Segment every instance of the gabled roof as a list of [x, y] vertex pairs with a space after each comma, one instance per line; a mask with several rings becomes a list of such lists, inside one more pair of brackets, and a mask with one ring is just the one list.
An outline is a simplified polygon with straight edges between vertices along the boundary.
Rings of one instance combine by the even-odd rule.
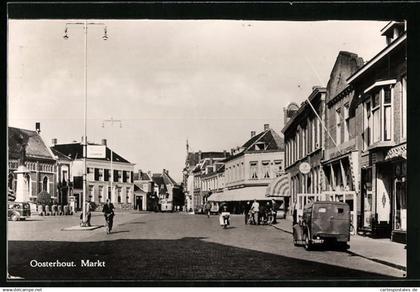
[[154, 173], [152, 176], [152, 181], [159, 185], [159, 189], [161, 186], [163, 184], [166, 190], [166, 185], [175, 185], [176, 183], [169, 175], [168, 173], [164, 171], [161, 175], [161, 173]]
[[224, 151], [222, 152], [211, 151], [207, 152], [189, 152], [187, 153], [186, 164], [187, 164], [192, 167], [196, 165], [200, 162], [200, 157], [201, 155], [201, 160], [208, 158], [224, 158], [227, 156], [229, 156], [229, 153]]
[[26, 152], [26, 158], [38, 159], [55, 160], [50, 150], [45, 144], [40, 135], [35, 131], [24, 129], [12, 127], [8, 127], [8, 143], [9, 159], [19, 159], [20, 155], [19, 144], [22, 139], [27, 141]]
[[232, 159], [243, 155], [248, 152], [254, 151], [251, 147], [260, 142], [265, 142], [266, 147], [263, 151], [284, 151], [284, 139], [279, 136], [273, 129], [268, 129], [258, 134], [250, 139], [242, 145], [243, 150], [237, 154], [229, 157], [222, 162], [226, 162]]
[[143, 172], [137, 172], [133, 173], [133, 180], [137, 180], [150, 181], [151, 179], [147, 173]]
[[69, 161], [69, 162], [73, 160], [69, 157], [63, 154], [52, 147], [50, 147], [51, 150], [54, 155], [57, 156], [58, 159], [61, 160]]
[[[56, 151], [60, 152], [65, 156], [69, 157], [73, 160], [84, 157], [83, 156], [83, 145], [80, 143], [71, 143], [67, 144], [58, 144], [50, 148], [55, 150]], [[112, 152], [113, 162], [131, 163], [130, 162], [115, 152], [114, 151]], [[111, 159], [111, 149], [107, 147], [106, 148], [106, 158], [88, 158], [90, 159], [106, 161], [110, 161]], [[99, 144], [89, 143], [89, 145], [97, 145]]]

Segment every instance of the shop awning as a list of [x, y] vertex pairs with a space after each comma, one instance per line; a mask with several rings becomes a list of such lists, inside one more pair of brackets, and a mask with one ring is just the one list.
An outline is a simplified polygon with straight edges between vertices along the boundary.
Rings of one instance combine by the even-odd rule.
[[220, 197], [223, 193], [214, 193], [210, 195], [207, 200], [211, 202], [213, 201], [214, 202], [218, 202]]
[[290, 197], [289, 187], [289, 183], [287, 174], [284, 174], [274, 179], [266, 189], [265, 197]]
[[208, 199], [208, 201], [220, 202], [241, 201], [252, 201], [255, 199], [259, 201], [266, 201], [271, 199], [265, 196], [266, 186], [256, 186], [254, 187], [245, 187], [236, 189], [226, 190], [222, 193], [215, 193], [211, 195]]

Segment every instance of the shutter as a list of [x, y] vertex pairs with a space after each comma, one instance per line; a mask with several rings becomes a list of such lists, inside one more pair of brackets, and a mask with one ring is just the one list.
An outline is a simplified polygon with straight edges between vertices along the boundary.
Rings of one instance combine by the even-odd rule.
[[108, 169], [104, 169], [104, 179], [105, 181], [109, 181], [109, 170]]
[[113, 172], [113, 180], [114, 182], [118, 182], [118, 172], [119, 171], [115, 170]]
[[134, 177], [133, 179], [134, 173], [135, 172], [131, 171], [131, 183], [135, 182], [134, 181]]
[[123, 171], [123, 182], [127, 182], [127, 172], [125, 171]]

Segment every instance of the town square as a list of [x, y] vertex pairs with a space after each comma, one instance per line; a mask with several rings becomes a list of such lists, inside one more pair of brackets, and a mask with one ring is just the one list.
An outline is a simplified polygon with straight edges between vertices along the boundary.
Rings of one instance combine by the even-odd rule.
[[10, 281], [34, 280], [147, 281], [183, 281], [359, 280], [404, 279], [407, 274], [407, 95], [407, 22], [403, 20], [379, 21], [325, 21], [315, 22], [222, 20], [61, 20], [9, 20], [8, 167], [7, 273]]

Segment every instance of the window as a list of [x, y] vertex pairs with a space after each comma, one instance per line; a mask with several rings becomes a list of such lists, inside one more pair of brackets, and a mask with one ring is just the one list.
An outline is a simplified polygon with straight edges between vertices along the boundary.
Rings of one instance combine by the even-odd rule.
[[312, 120], [311, 123], [311, 129], [312, 135], [311, 133], [312, 143], [311, 141], [312, 145], [311, 149], [313, 152], [316, 148], [316, 120]]
[[256, 162], [250, 162], [250, 178], [253, 179], [258, 179], [258, 163]]
[[68, 180], [68, 172], [67, 170], [63, 170], [62, 173], [62, 182], [67, 182]]
[[365, 148], [369, 146], [373, 143], [376, 143], [380, 141], [392, 141], [392, 87], [383, 87], [372, 94], [372, 96], [366, 101], [365, 106], [365, 111], [366, 117], [364, 121], [365, 123], [365, 132], [363, 136]]
[[262, 164], [262, 168], [263, 178], [270, 178], [270, 162], [268, 161], [263, 161]]
[[48, 177], [45, 176], [43, 179], [42, 186], [42, 190], [48, 192]]
[[282, 162], [281, 160], [275, 160], [274, 163], [275, 166], [274, 173], [276, 177], [279, 177], [283, 171]]
[[368, 102], [366, 104], [366, 132], [366, 136], [365, 138], [366, 142], [366, 146], [368, 146], [371, 144], [372, 128], [372, 121], [371, 108], [371, 104], [372, 103]]
[[391, 139], [391, 125], [392, 121], [391, 112], [391, 90], [388, 86], [388, 88], [384, 88], [383, 92], [384, 94], [383, 102], [384, 116], [384, 128], [383, 126], [384, 132], [384, 141], [390, 141]]
[[380, 93], [379, 91], [373, 95], [372, 100], [372, 106], [373, 126], [373, 133], [372, 137], [373, 139], [373, 143], [379, 142], [380, 138], [380, 101], [379, 97]]
[[401, 97], [401, 136], [402, 138], [406, 138], [407, 124], [407, 79], [405, 75], [402, 79], [401, 84], [401, 90], [402, 88]]
[[306, 154], [306, 150], [307, 142], [306, 138], [307, 138], [306, 134], [307, 130], [305, 127], [302, 132], [302, 153], [301, 157], [304, 157]]
[[104, 181], [109, 181], [110, 175], [110, 170], [108, 169], [104, 169]]
[[344, 107], [344, 142], [348, 141], [349, 139], [349, 120], [350, 122], [349, 113], [349, 104], [345, 104]]
[[337, 145], [340, 144], [341, 144], [341, 109], [339, 108], [337, 109], [336, 110], [336, 141], [335, 141]]

